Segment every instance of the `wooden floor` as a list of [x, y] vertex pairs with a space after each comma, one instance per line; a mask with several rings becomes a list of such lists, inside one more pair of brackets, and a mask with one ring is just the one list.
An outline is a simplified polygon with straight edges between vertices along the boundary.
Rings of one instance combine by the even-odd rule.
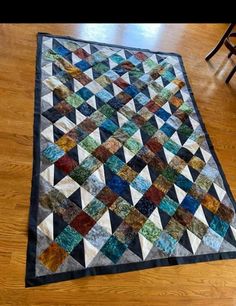
[[123, 24], [119, 25], [115, 24], [41, 24], [1, 24], [0, 29], [0, 305], [90, 305], [174, 305], [236, 305], [236, 260], [231, 260], [158, 268], [120, 274], [90, 277], [32, 288], [24, 288], [26, 246], [32, 162], [32, 140], [35, 65], [36, 32], [45, 32], [68, 35], [83, 39], [157, 50], [175, 52], [182, 54], [197, 103], [233, 193], [236, 198], [236, 74], [229, 86], [224, 85], [224, 80], [233, 65], [232, 61], [227, 60], [225, 46], [212, 60], [210, 65], [205, 62], [204, 57], [227, 28], [227, 24], [176, 24]]

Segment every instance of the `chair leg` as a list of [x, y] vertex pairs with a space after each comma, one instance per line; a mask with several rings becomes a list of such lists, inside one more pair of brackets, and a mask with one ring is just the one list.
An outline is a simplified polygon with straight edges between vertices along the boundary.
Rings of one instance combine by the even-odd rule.
[[228, 57], [229, 59], [232, 55], [234, 53], [230, 51], [228, 55]]
[[[228, 59], [229, 58], [235, 53], [232, 51], [230, 51], [228, 55]], [[235, 50], [236, 49], [236, 45], [234, 45]]]
[[211, 57], [215, 55], [216, 52], [220, 49], [224, 42], [226, 37], [230, 34], [233, 29], [233, 28], [235, 24], [231, 23], [228, 28], [224, 34], [221, 39], [216, 46], [205, 58], [206, 61], [208, 61]]
[[228, 83], [229, 83], [232, 77], [236, 71], [236, 64], [235, 66], [231, 71], [228, 76], [225, 82]]

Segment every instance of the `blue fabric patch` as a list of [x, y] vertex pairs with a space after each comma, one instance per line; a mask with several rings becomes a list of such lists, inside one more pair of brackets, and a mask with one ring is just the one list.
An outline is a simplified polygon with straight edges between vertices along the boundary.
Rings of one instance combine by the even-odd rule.
[[124, 58], [117, 54], [112, 54], [114, 55], [111, 55], [110, 59], [114, 62], [118, 64], [119, 64], [125, 60]]
[[115, 175], [109, 180], [108, 179], [107, 185], [110, 189], [119, 195], [121, 195], [126, 191], [129, 186], [128, 182], [122, 179], [119, 176]]
[[166, 123], [159, 129], [162, 131], [169, 137], [170, 137], [174, 134], [175, 130], [174, 128], [167, 123]]
[[132, 180], [131, 186], [143, 194], [150, 188], [151, 184], [150, 182], [146, 180], [141, 176], [138, 175], [133, 181]]
[[202, 170], [201, 174], [205, 175], [207, 178], [213, 181], [214, 181], [219, 174], [219, 171], [216, 169], [207, 164]]
[[161, 249], [162, 251], [169, 255], [173, 252], [176, 246], [177, 242], [178, 241], [171, 236], [165, 232], [162, 232], [160, 236], [154, 244], [157, 248]]
[[176, 155], [180, 149], [182, 147], [171, 139], [169, 139], [166, 143], [165, 141], [164, 147], [171, 152]]
[[134, 123], [130, 121], [127, 122], [123, 125], [121, 129], [126, 132], [129, 136], [132, 136], [138, 129], [138, 128], [135, 123]]
[[77, 93], [79, 93], [79, 94], [84, 100], [88, 100], [89, 98], [93, 96], [93, 94], [90, 90], [85, 87], [81, 88]]
[[131, 96], [131, 97], [135, 97], [139, 92], [137, 88], [133, 85], [131, 85], [127, 87], [124, 89], [124, 92]]
[[147, 84], [148, 84], [153, 81], [153, 80], [149, 74], [145, 74], [139, 78], [140, 80]]
[[101, 127], [110, 132], [113, 133], [119, 128], [114, 122], [109, 119], [105, 120], [107, 121], [104, 121], [100, 127]]
[[172, 115], [170, 114], [163, 109], [161, 108], [156, 112], [155, 113], [156, 115], [162, 119], [162, 120], [167, 121], [167, 119]]
[[140, 91], [140, 93], [136, 95], [134, 100], [143, 105], [147, 104], [150, 100], [149, 98], [142, 93]]
[[214, 217], [211, 222], [210, 225], [211, 228], [221, 236], [223, 237], [225, 236], [229, 226], [229, 224], [221, 219], [217, 216], [214, 216]]
[[114, 155], [112, 155], [112, 156], [107, 159], [109, 160], [107, 160], [105, 165], [109, 167], [112, 171], [116, 173], [120, 171], [119, 170], [126, 164], [123, 161], [116, 156]]
[[93, 228], [90, 230], [86, 236], [86, 240], [87, 240], [94, 246], [99, 249], [100, 248], [104, 245], [109, 238], [110, 236], [110, 234], [105, 231], [103, 227], [98, 224], [95, 224]]
[[135, 206], [135, 208], [139, 210], [144, 216], [149, 217], [152, 213], [156, 207], [156, 206], [149, 201], [149, 200], [144, 197], [142, 197]]
[[166, 79], [170, 82], [174, 80], [174, 79], [177, 77], [173, 75], [170, 71], [166, 70], [162, 75], [162, 77]]
[[70, 53], [70, 50], [66, 49], [64, 46], [59, 43], [54, 43], [53, 50], [58, 54], [64, 57], [65, 56]]
[[113, 68], [114, 73], [115, 72], [119, 75], [121, 76], [122, 75], [127, 72], [126, 71], [126, 70], [119, 65]]
[[82, 239], [83, 237], [74, 229], [68, 225], [60, 234], [55, 240], [55, 242], [59, 245], [69, 253], [77, 246]]
[[224, 238], [222, 237], [210, 228], [209, 228], [206, 234], [203, 238], [203, 242], [209, 247], [218, 252], [220, 248]]
[[140, 62], [133, 54], [130, 58], [129, 56], [128, 62], [129, 60], [133, 65], [138, 66], [136, 65], [140, 64]]
[[83, 60], [82, 60], [74, 65], [77, 67], [82, 71], [84, 71], [90, 68], [91, 66], [87, 61]]
[[121, 243], [116, 237], [112, 236], [111, 236], [109, 240], [107, 241], [103, 247], [102, 246], [101, 252], [109, 258], [112, 262], [117, 263], [120, 258], [126, 249], [127, 248], [125, 244]]
[[103, 89], [97, 93], [96, 92], [96, 96], [100, 98], [102, 101], [106, 103], [114, 97], [107, 91], [108, 90]]
[[42, 154], [51, 162], [53, 163], [63, 156], [66, 153], [61, 149], [56, 144], [48, 143], [47, 147], [43, 150]]
[[91, 170], [95, 168], [94, 167], [100, 162], [92, 155], [89, 155], [88, 157], [84, 159], [80, 165], [81, 166], [82, 166], [86, 169], [90, 171], [93, 171]]
[[109, 105], [115, 109], [115, 110], [119, 110], [120, 108], [124, 106], [124, 104], [117, 99], [116, 98], [112, 98], [114, 99], [109, 100], [108, 105]]
[[105, 73], [103, 74], [106, 76], [111, 80], [114, 81], [118, 78], [119, 78], [119, 75], [114, 72], [113, 70], [110, 70]]
[[106, 55], [99, 51], [97, 52], [95, 52], [92, 56], [95, 62], [98, 63], [104, 61], [106, 59]]
[[192, 187], [193, 183], [184, 176], [181, 174], [179, 174], [176, 181], [175, 182], [176, 185], [185, 191], [188, 192], [188, 190]]
[[84, 139], [88, 136], [88, 133], [81, 129], [82, 128], [76, 127], [75, 130], [76, 130], [77, 142], [78, 143]]
[[159, 206], [159, 208], [165, 212], [169, 215], [171, 216], [174, 215], [174, 214], [177, 209], [179, 204], [167, 196], [165, 196], [162, 200]]
[[186, 196], [183, 201], [182, 200], [181, 207], [182, 207], [187, 210], [193, 214], [194, 214], [198, 207], [200, 203], [195, 199], [189, 195], [186, 195]]
[[84, 103], [77, 109], [85, 116], [90, 116], [95, 110], [93, 107], [86, 103]]

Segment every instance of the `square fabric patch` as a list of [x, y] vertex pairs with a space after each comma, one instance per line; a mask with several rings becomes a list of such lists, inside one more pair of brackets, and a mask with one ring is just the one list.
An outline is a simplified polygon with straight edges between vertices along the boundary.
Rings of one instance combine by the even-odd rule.
[[26, 286], [32, 286], [90, 275], [122, 272], [160, 266], [232, 258], [236, 258], [236, 230], [235, 203], [197, 108], [180, 55], [90, 42], [47, 34], [38, 34], [34, 136], [34, 158], [27, 263]]

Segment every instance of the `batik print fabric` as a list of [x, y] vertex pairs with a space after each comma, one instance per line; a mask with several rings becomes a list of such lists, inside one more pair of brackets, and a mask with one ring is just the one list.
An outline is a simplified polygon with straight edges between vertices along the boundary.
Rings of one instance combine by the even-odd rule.
[[163, 53], [83, 41], [46, 34], [38, 34], [34, 139], [34, 163], [29, 232], [26, 285], [31, 286], [89, 275], [122, 272], [157, 266], [204, 261], [225, 258], [234, 258], [236, 253], [236, 229], [235, 210], [232, 196], [209, 140], [192, 96], [180, 56], [173, 53]]

